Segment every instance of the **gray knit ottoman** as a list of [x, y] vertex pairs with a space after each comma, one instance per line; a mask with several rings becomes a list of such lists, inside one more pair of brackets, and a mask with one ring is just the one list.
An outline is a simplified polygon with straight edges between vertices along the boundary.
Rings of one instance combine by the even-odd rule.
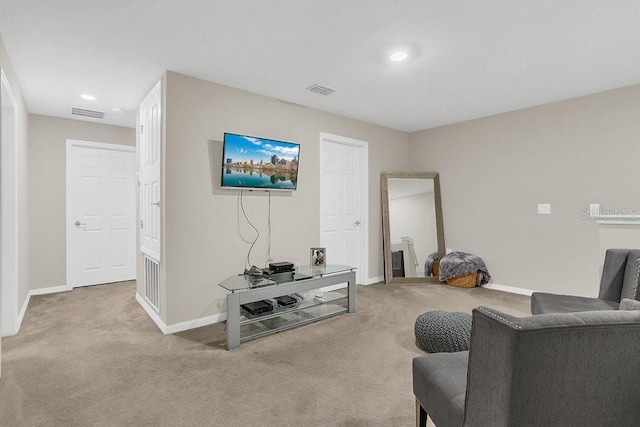
[[414, 328], [417, 346], [430, 353], [447, 352], [456, 352], [469, 350], [470, 337], [471, 333], [472, 316], [466, 313], [458, 312], [434, 311], [429, 311], [419, 316], [416, 320]]

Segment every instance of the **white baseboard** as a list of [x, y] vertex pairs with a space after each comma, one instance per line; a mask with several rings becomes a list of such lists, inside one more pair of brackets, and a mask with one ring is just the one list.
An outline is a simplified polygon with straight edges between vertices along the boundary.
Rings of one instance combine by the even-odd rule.
[[[322, 288], [319, 289], [322, 291], [327, 292], [339, 289], [342, 289], [347, 287], [347, 283], [346, 282], [344, 283], [330, 286]], [[367, 286], [373, 284], [382, 282], [384, 280], [384, 276], [381, 276], [377, 277], [369, 278], [361, 285]]]
[[376, 277], [370, 278], [366, 281], [365, 285], [369, 285], [379, 283], [384, 281], [384, 276], [380, 276]]
[[532, 290], [522, 288], [514, 287], [503, 285], [493, 283], [490, 283], [482, 285], [483, 288], [495, 290], [522, 295], [531, 296], [533, 292], [537, 292]]
[[172, 334], [209, 325], [221, 322], [226, 320], [226, 313], [220, 313], [213, 315], [207, 316], [184, 322], [168, 325], [165, 334]]
[[49, 287], [33, 289], [29, 291], [29, 295], [31, 296], [36, 295], [42, 295], [62, 292], [66, 292], [70, 290], [71, 290], [67, 285], [63, 285], [61, 286]]
[[[378, 283], [383, 282], [384, 278], [384, 276], [380, 276], [378, 277], [369, 278], [361, 285], [367, 286], [369, 285]], [[344, 284], [333, 285], [328, 287], [322, 288], [323, 291], [331, 291], [344, 288], [348, 286], [345, 282]]]
[[21, 327], [30, 299], [32, 295], [31, 290], [27, 295], [19, 313], [16, 322], [14, 331], [12, 331], [11, 335], [16, 335], [19, 331]]
[[168, 325], [164, 323], [158, 314], [140, 294], [136, 293], [136, 300], [156, 324], [163, 334], [172, 334], [188, 330], [221, 322], [226, 320], [226, 313], [222, 313], [198, 318], [193, 320]]
[[13, 330], [7, 334], [2, 336], [12, 336], [17, 334], [20, 329], [30, 301], [30, 298], [35, 295], [43, 295], [62, 292], [66, 292], [68, 290], [66, 285], [59, 286], [40, 288], [29, 290], [25, 299], [18, 314]]
[[163, 334], [167, 334], [167, 326], [162, 320], [158, 314], [149, 304], [144, 297], [137, 293], [136, 292], [135, 299], [141, 306], [149, 316], [156, 324]]

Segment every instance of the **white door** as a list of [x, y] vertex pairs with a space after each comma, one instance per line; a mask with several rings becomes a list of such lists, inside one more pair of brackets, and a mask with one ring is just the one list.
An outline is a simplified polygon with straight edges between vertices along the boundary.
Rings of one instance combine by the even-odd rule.
[[161, 87], [159, 82], [143, 101], [140, 108], [141, 138], [140, 196], [141, 238], [140, 246], [142, 252], [159, 262], [161, 250], [161, 149]]
[[366, 276], [366, 243], [367, 239], [366, 224], [366, 191], [363, 191], [366, 186], [366, 157], [366, 143], [338, 136], [321, 134], [321, 228], [322, 244], [327, 250], [326, 260], [328, 264], [342, 264], [357, 267], [356, 279], [357, 283], [363, 284]]
[[127, 146], [67, 140], [67, 271], [68, 287], [74, 287], [130, 280], [136, 277], [135, 198], [135, 148]]

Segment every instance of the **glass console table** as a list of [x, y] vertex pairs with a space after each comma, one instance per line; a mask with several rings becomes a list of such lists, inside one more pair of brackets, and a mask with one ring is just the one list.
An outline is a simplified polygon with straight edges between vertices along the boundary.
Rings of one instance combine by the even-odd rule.
[[[255, 277], [243, 275], [233, 275], [218, 285], [231, 292], [227, 296], [227, 350], [238, 348], [240, 343], [347, 312], [352, 313], [356, 311], [356, 295], [355, 268], [344, 265], [328, 265], [324, 267], [299, 266], [292, 272], [272, 274]], [[251, 314], [241, 306], [257, 301], [264, 301], [272, 305], [269, 310], [259, 314]], [[347, 294], [339, 292], [321, 292], [317, 289], [343, 283], [348, 283]], [[288, 306], [280, 306], [276, 298], [286, 295], [292, 296], [298, 301]]]

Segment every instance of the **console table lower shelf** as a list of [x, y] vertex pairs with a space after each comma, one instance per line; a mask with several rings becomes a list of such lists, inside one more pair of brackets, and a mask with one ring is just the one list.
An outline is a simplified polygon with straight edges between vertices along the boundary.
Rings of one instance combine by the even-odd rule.
[[[227, 349], [231, 350], [239, 347], [241, 343], [345, 313], [352, 313], [356, 311], [356, 294], [355, 271], [349, 271], [334, 274], [312, 277], [306, 279], [237, 291], [227, 294]], [[256, 301], [271, 299], [285, 295], [296, 295], [298, 303], [285, 307], [278, 307], [269, 312], [253, 315], [242, 309], [241, 305]], [[347, 294], [335, 291], [327, 292], [319, 292], [317, 289], [347, 282]], [[320, 299], [314, 297], [319, 293], [324, 297]]]

